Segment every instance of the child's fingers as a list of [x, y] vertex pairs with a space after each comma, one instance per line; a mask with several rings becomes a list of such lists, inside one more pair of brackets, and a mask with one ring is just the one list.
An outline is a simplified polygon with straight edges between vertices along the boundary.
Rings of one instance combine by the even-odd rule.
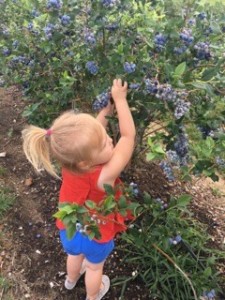
[[128, 84], [125, 80], [123, 87], [126, 89], [128, 88]]
[[123, 85], [122, 80], [121, 78], [117, 78], [119, 79], [114, 79], [113, 81], [113, 85], [115, 85], [119, 87], [127, 87], [128, 86], [126, 80]]
[[117, 82], [117, 79], [114, 79], [113, 82], [114, 87], [115, 86]]
[[121, 86], [122, 86], [122, 80], [119, 78], [117, 81], [118, 85]]

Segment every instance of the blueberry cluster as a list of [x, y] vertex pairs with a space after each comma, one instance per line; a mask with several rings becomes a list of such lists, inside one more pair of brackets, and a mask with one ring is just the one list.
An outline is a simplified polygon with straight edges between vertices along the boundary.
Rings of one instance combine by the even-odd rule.
[[34, 17], [34, 18], [39, 16], [41, 14], [35, 9], [34, 8], [31, 12], [31, 16]]
[[159, 204], [160, 204], [162, 210], [166, 209], [168, 206], [168, 205], [165, 201], [160, 198], [156, 198], [155, 201]]
[[168, 85], [158, 85], [158, 90], [156, 96], [158, 98], [166, 101], [170, 101], [175, 102], [177, 98], [178, 94], [171, 86], [172, 85], [166, 84]]
[[29, 59], [24, 56], [15, 56], [10, 62], [10, 66], [13, 67], [19, 64], [28, 65], [30, 61]]
[[217, 156], [215, 159], [216, 163], [219, 167], [224, 169], [225, 167], [225, 160]]
[[70, 24], [71, 20], [70, 16], [66, 15], [63, 15], [61, 18], [61, 24], [64, 26], [68, 26]]
[[111, 95], [110, 94], [110, 93], [106, 91], [107, 92], [104, 92], [98, 95], [95, 99], [92, 106], [93, 108], [93, 110], [98, 111], [102, 109], [107, 106], [110, 100]]
[[188, 25], [192, 26], [196, 25], [196, 19], [192, 18], [193, 19], [189, 19], [187, 22]]
[[169, 181], [171, 182], [175, 180], [175, 178], [173, 172], [173, 171], [170, 165], [167, 161], [164, 160], [159, 163], [161, 164], [159, 164], [165, 175], [168, 180]]
[[170, 163], [177, 165], [179, 165], [180, 161], [179, 157], [176, 151], [171, 150], [167, 150], [169, 151], [166, 151], [166, 155], [168, 160], [169, 160]]
[[86, 44], [93, 46], [96, 44], [96, 39], [94, 35], [95, 34], [89, 31], [87, 31], [84, 35], [84, 39]]
[[47, 9], [54, 9], [59, 10], [62, 6], [62, 4], [60, 0], [48, 0], [47, 5]]
[[131, 89], [136, 90], [140, 88], [141, 84], [137, 83], [133, 83], [129, 84], [129, 89]]
[[209, 43], [207, 42], [198, 42], [194, 47], [194, 48], [196, 51], [196, 55], [197, 59], [202, 60], [209, 60], [211, 57], [211, 55], [209, 47]]
[[194, 40], [194, 36], [193, 38], [192, 33], [190, 29], [183, 29], [179, 36], [180, 36], [181, 41], [186, 45], [188, 46], [192, 44]]
[[92, 75], [96, 75], [97, 74], [99, 69], [95, 62], [93, 61], [88, 61], [86, 64], [86, 68]]
[[145, 92], [146, 94], [150, 94], [152, 95], [157, 94], [158, 90], [158, 81], [154, 80], [152, 80], [148, 78], [148, 79], [145, 80]]
[[180, 119], [182, 117], [189, 111], [190, 107], [190, 102], [185, 102], [184, 100], [180, 99], [176, 101], [175, 112], [174, 110], [174, 115], [176, 119]]
[[213, 33], [213, 30], [211, 26], [209, 26], [209, 27], [205, 29], [205, 35], [208, 36]]
[[180, 165], [186, 165], [187, 163], [188, 157], [189, 143], [188, 145], [187, 135], [184, 133], [180, 133], [177, 137], [175, 142], [174, 144], [174, 148], [178, 156], [180, 161]]
[[206, 19], [207, 15], [205, 12], [202, 12], [197, 15], [200, 20], [202, 20]]
[[62, 41], [62, 45], [66, 48], [70, 46], [72, 44], [72, 40], [68, 39], [66, 39]]
[[216, 295], [215, 291], [213, 288], [212, 290], [208, 292], [204, 292], [203, 295], [204, 299], [207, 300], [211, 300], [215, 299]]
[[7, 27], [3, 26], [2, 25], [1, 32], [3, 36], [9, 36], [10, 33]]
[[86, 227], [77, 222], [76, 225], [76, 231], [77, 231], [84, 234], [87, 232], [87, 225]]
[[43, 29], [43, 30], [45, 33], [47, 39], [49, 40], [51, 39], [55, 28], [54, 24], [50, 23], [48, 23]]
[[31, 22], [27, 25], [27, 29], [30, 31], [32, 31], [34, 26], [32, 22]]
[[18, 40], [14, 40], [12, 44], [12, 46], [15, 50], [19, 45], [19, 41]]
[[198, 130], [199, 129], [201, 133], [203, 138], [206, 139], [208, 136], [212, 136], [214, 132], [209, 126], [198, 126]]
[[132, 182], [131, 182], [129, 186], [131, 187], [132, 191], [132, 193], [135, 195], [133, 196], [138, 196], [139, 192], [138, 185], [136, 183]]
[[179, 235], [176, 236], [171, 238], [169, 238], [169, 244], [172, 245], [176, 245], [182, 241], [182, 237]]
[[113, 24], [109, 24], [105, 26], [105, 30], [106, 29], [110, 31], [114, 31], [119, 28], [119, 27], [118, 23], [111, 23]]
[[166, 36], [160, 33], [157, 33], [154, 38], [154, 40], [155, 46], [157, 51], [159, 52], [163, 50], [165, 45], [167, 41], [167, 40]]
[[124, 71], [127, 73], [131, 73], [135, 72], [136, 68], [136, 64], [132, 62], [131, 63], [127, 62], [125, 62], [123, 68], [124, 66]]
[[186, 52], [187, 48], [187, 47], [183, 45], [183, 46], [178, 47], [174, 47], [173, 52], [178, 55], [180, 55]]
[[101, 224], [105, 225], [106, 223], [106, 221], [104, 220], [99, 219], [97, 215], [96, 214], [92, 214], [91, 218], [90, 218], [93, 223], [96, 224], [100, 225]]
[[155, 97], [162, 100], [167, 101], [173, 102], [174, 106], [174, 115], [176, 119], [180, 119], [183, 116], [189, 111], [191, 103], [183, 100], [187, 95], [187, 91], [177, 91], [172, 88], [171, 85], [167, 84], [163, 85], [164, 84], [159, 84], [159, 82], [153, 79], [146, 78], [145, 82], [145, 88], [144, 93], [147, 94], [155, 95]]
[[102, 5], [107, 8], [111, 8], [117, 5], [118, 3], [119, 5], [119, 1], [117, 0], [102, 0]]
[[3, 47], [2, 54], [5, 56], [9, 56], [11, 54], [11, 50], [10, 49], [5, 47], [4, 49]]

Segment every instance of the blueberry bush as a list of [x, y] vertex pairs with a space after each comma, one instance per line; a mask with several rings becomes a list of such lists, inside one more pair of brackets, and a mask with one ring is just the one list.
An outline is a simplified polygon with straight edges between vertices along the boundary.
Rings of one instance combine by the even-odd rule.
[[[224, 128], [225, 106], [225, 54], [224, 49], [225, 31], [224, 5], [222, 1], [206, 0], [170, 0], [166, 1], [158, 0], [62, 0], [0, 0], [0, 86], [7, 86], [15, 84], [21, 87], [27, 105], [23, 114], [30, 123], [48, 127], [51, 121], [63, 110], [69, 108], [98, 111], [110, 101], [110, 87], [115, 77], [120, 77], [129, 83], [128, 97], [137, 130], [137, 144], [134, 157], [146, 156], [147, 160], [154, 160], [158, 162], [169, 181], [179, 180], [190, 180], [192, 176], [204, 175], [216, 180], [225, 172], [225, 133]], [[172, 271], [168, 271], [168, 281], [164, 286], [164, 299], [172, 299], [167, 283], [172, 287]], [[173, 299], [188, 299], [181, 293], [177, 289]], [[196, 279], [198, 290], [204, 292], [206, 285]], [[182, 261], [182, 269], [189, 265], [189, 258]], [[153, 294], [158, 290], [158, 285], [151, 282]], [[210, 281], [211, 271], [205, 271], [204, 275]], [[142, 276], [147, 285], [151, 283], [146, 278], [150, 276], [146, 270], [147, 277]], [[192, 300], [193, 294], [189, 289], [186, 295]], [[170, 219], [173, 211], [169, 209], [167, 213]], [[171, 240], [180, 234], [175, 231]], [[151, 234], [146, 230], [145, 239]], [[147, 220], [146, 229], [149, 225], [152, 220]], [[163, 251], [169, 251], [168, 244]], [[157, 261], [152, 255], [152, 263]], [[151, 124], [157, 124], [156, 130]], [[206, 299], [214, 299], [205, 295]], [[156, 253], [160, 252], [154, 247]], [[186, 292], [188, 287], [183, 288]]]
[[[203, 174], [217, 180], [217, 173], [225, 170], [225, 145], [224, 122], [225, 109], [224, 96], [224, 64], [225, 60], [224, 45], [225, 20], [222, 12], [224, 8], [220, 1], [211, 6], [209, 1], [146, 1], [114, 0], [82, 1], [64, 0], [32, 1], [20, 0], [10, 1], [2, 0], [0, 14], [1, 19], [0, 34], [1, 75], [0, 80], [1, 85], [19, 84], [22, 88], [27, 104], [24, 114], [31, 122], [47, 126], [60, 111], [72, 106], [76, 108], [91, 107], [96, 111], [105, 106], [110, 98], [109, 89], [113, 79], [118, 75], [129, 82], [129, 99], [138, 132], [137, 145], [137, 152], [148, 152], [148, 159], [160, 159], [162, 168], [170, 181], [182, 170], [182, 179], [189, 179], [191, 174], [198, 175]], [[155, 131], [151, 141], [145, 142], [146, 129], [151, 122], [158, 122], [164, 130]], [[156, 143], [160, 147], [153, 147]]]

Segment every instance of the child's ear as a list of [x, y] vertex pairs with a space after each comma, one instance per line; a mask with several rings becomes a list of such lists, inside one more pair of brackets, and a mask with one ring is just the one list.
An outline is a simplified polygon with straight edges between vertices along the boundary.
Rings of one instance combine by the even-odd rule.
[[80, 169], [82, 170], [83, 168], [83, 170], [88, 169], [90, 168], [90, 164], [86, 161], [82, 161], [77, 164]]

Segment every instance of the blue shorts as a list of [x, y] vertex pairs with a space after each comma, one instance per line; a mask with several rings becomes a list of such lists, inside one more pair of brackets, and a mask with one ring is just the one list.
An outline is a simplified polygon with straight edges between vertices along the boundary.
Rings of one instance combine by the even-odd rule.
[[109, 242], [103, 243], [99, 243], [94, 240], [91, 240], [86, 236], [77, 231], [71, 240], [68, 239], [66, 235], [66, 230], [60, 230], [60, 238], [65, 252], [70, 255], [78, 255], [83, 254], [88, 261], [92, 263], [100, 263], [104, 261], [109, 255], [113, 249], [114, 247], [114, 242], [115, 241], [111, 240]]

